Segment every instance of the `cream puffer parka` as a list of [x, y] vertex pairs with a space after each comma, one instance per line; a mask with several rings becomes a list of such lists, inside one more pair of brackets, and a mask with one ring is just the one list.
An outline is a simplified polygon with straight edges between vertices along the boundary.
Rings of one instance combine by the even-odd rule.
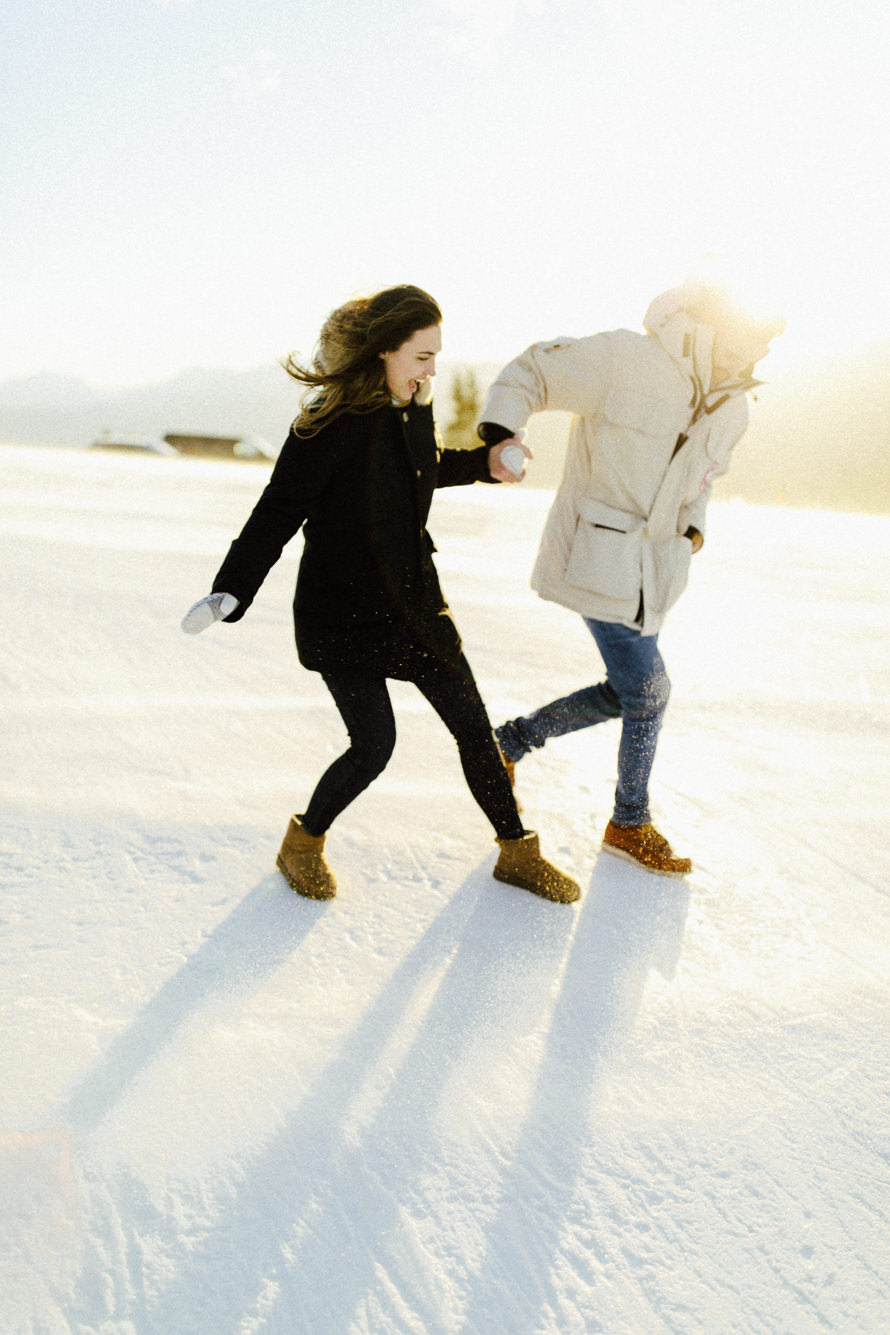
[[624, 330], [534, 344], [502, 370], [487, 394], [481, 419], [518, 432], [533, 413], [556, 409], [574, 413], [562, 480], [547, 519], [530, 584], [540, 596], [594, 619], [640, 628], [643, 634], [655, 634], [686, 586], [693, 546], [685, 531], [691, 527], [704, 534], [706, 508], [714, 478], [728, 471], [731, 452], [749, 422], [746, 392], [758, 383], [748, 377], [710, 389], [713, 327], [693, 321], [684, 308], [689, 293], [680, 286], [653, 300], [644, 320], [645, 334]]

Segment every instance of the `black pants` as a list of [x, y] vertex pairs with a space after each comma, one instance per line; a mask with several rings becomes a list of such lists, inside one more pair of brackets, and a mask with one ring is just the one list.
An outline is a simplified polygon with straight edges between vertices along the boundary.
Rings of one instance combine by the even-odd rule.
[[[471, 793], [491, 823], [498, 838], [518, 838], [524, 833], [508, 777], [495, 743], [490, 722], [468, 663], [462, 656], [458, 665], [420, 654], [410, 678], [439, 715], [457, 742], [461, 763]], [[347, 728], [351, 745], [322, 776], [303, 817], [304, 828], [315, 837], [326, 832], [337, 816], [383, 771], [393, 752], [396, 737], [395, 720], [385, 677], [322, 674]]]

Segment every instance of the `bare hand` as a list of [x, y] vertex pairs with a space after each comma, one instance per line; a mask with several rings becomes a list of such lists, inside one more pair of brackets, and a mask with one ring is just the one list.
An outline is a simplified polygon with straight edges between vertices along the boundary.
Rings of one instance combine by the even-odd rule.
[[508, 447], [519, 447], [526, 459], [533, 459], [533, 454], [524, 441], [524, 433], [519, 433], [490, 448], [488, 458], [490, 475], [497, 481], [511, 483], [521, 482], [525, 476], [525, 469], [524, 464], [521, 472], [517, 473], [508, 468], [502, 461], [501, 456], [503, 451]]

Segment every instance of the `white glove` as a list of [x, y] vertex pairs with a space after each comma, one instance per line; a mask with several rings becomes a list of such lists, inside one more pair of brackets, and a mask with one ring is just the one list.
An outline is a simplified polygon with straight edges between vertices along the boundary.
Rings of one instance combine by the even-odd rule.
[[200, 600], [193, 605], [182, 620], [180, 629], [189, 634], [196, 634], [235, 611], [239, 605], [239, 600], [229, 593], [216, 592]]

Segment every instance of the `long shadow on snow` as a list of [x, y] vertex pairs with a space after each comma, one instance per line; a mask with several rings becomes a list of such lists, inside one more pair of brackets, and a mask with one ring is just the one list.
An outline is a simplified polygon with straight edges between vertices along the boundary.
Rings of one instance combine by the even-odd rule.
[[[468, 1066], [477, 1072], [487, 1056], [535, 1030], [552, 1005], [552, 989], [576, 923], [576, 912], [514, 891], [505, 892], [474, 872], [415, 945], [265, 1153], [244, 1166], [244, 1185], [204, 1243], [183, 1259], [179, 1275], [154, 1312], [150, 1329], [164, 1335], [201, 1335], [234, 1332], [248, 1311], [263, 1311], [264, 1329], [296, 1335], [341, 1335], [370, 1294], [379, 1307], [393, 1293], [391, 1329], [402, 1329], [406, 1306], [414, 1312], [414, 1325], [435, 1332], [452, 1303], [441, 1285], [441, 1272], [466, 1268], [463, 1251], [444, 1241], [445, 1257], [433, 1255], [454, 1224], [452, 1213], [465, 1208], [456, 1236], [474, 1227], [475, 1204], [461, 1205], [473, 1189], [472, 1175], [452, 1145], [445, 1168], [437, 1117], [442, 1088]], [[460, 1189], [448, 1195], [448, 1220], [429, 1219], [426, 1192], [440, 1193], [443, 1172], [461, 1177]], [[405, 1043], [404, 1056], [396, 1056], [400, 1035]]]
[[[92, 1065], [55, 1114], [64, 1135], [93, 1133], [118, 1102], [187, 1023], [209, 1005], [238, 1003], [293, 954], [327, 907], [302, 901], [303, 912], [294, 912], [294, 897], [277, 874], [264, 877], [211, 933], [177, 973], [168, 979], [126, 1030], [113, 1040], [99, 1061]], [[147, 1329], [141, 1273], [141, 1250], [131, 1231], [153, 1231], [166, 1242], [171, 1229], [138, 1182], [122, 1172], [113, 1186], [95, 1177], [82, 1165], [84, 1193], [77, 1207], [87, 1222], [81, 1230], [83, 1251], [73, 1263], [78, 1273], [62, 1301], [73, 1319], [79, 1317], [90, 1327], [104, 1316], [125, 1314], [138, 1318], [140, 1331]]]
[[126, 1030], [113, 1040], [99, 1062], [89, 1069], [54, 1117], [74, 1131], [84, 1133], [93, 1131], [137, 1078], [199, 1009], [215, 1001], [235, 1002], [258, 987], [262, 981], [289, 958], [311, 930], [324, 908], [306, 904], [302, 913], [294, 912], [294, 897], [278, 874], [264, 877], [225, 918], [173, 976], [168, 979]]
[[[487, 1231], [489, 1244], [469, 1293], [459, 1331], [464, 1335], [496, 1330], [508, 1335], [552, 1329], [559, 1316], [559, 1296], [554, 1277], [562, 1231], [574, 1198], [580, 1167], [591, 1140], [591, 1113], [596, 1089], [611, 1059], [633, 1030], [650, 969], [656, 968], [667, 978], [673, 977], [680, 956], [689, 902], [688, 884], [645, 874], [603, 853], [594, 868], [553, 1015], [546, 1048], [519, 1142], [502, 1179], [499, 1211]], [[546, 1181], [536, 1175], [536, 1164], [546, 1163]], [[590, 1332], [613, 1327], [587, 1324]]]

